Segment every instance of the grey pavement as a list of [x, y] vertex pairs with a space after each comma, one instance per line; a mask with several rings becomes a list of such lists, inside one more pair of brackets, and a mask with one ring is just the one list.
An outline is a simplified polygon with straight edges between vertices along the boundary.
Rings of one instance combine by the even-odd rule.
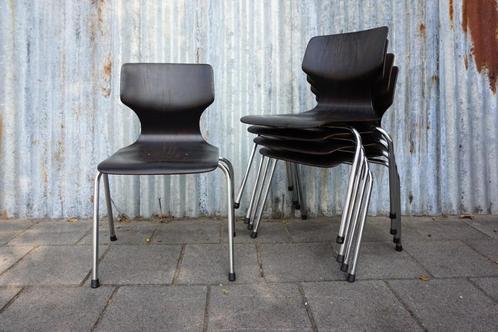
[[490, 331], [498, 328], [498, 216], [474, 216], [471, 220], [455, 217], [407, 217], [403, 218], [403, 252], [396, 252], [389, 232], [390, 220], [383, 217], [369, 217], [361, 249], [356, 283], [348, 283], [335, 260], [337, 249], [335, 241], [339, 218], [315, 218], [308, 220], [263, 220], [257, 238], [252, 240], [243, 222], [236, 224], [235, 250], [237, 281], [228, 283], [227, 230], [225, 219], [176, 220], [163, 223], [144, 220], [116, 224], [117, 241], [109, 242], [105, 218], [101, 227], [100, 268], [99, 275], [102, 286], [97, 289], [90, 289], [91, 247], [91, 222], [87, 220], [0, 220], [0, 331], [256, 331], [471, 331]]

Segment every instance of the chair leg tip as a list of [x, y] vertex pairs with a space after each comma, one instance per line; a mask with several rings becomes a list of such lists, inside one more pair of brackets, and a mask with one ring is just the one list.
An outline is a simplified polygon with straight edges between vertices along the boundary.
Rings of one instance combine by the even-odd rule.
[[99, 279], [98, 279], [93, 280], [92, 278], [91, 283], [91, 288], [93, 288], [94, 289], [99, 287], [100, 285]]
[[228, 280], [232, 282], [236, 280], [236, 274], [234, 273], [229, 273], [228, 276]]
[[236, 237], [236, 232], [233, 232], [233, 237]]
[[395, 250], [399, 252], [403, 251], [403, 249], [402, 245], [398, 243], [397, 245], [396, 243]]
[[115, 235], [111, 235], [110, 237], [110, 241], [117, 241], [117, 236]]
[[240, 203], [234, 203], [234, 209], [238, 209], [240, 207]]
[[347, 272], [348, 268], [348, 264], [344, 264], [344, 262], [341, 266], [341, 268], [340, 268], [342, 272]]
[[249, 224], [250, 220], [251, 219], [246, 217], [245, 216], [244, 221], [245, 224]]
[[396, 229], [390, 229], [390, 234], [392, 235], [396, 235], [397, 231]]
[[348, 274], [347, 279], [347, 281], [352, 283], [355, 282], [355, 275], [353, 274]]
[[288, 186], [288, 191], [293, 191], [294, 189], [294, 187], [292, 186]]
[[250, 237], [254, 239], [257, 238], [257, 232], [252, 232], [250, 236]]
[[338, 255], [336, 259], [337, 262], [341, 264], [344, 262], [344, 255]]
[[390, 213], [389, 218], [392, 219], [396, 219], [396, 213]]
[[307, 218], [307, 214], [302, 214], [301, 217], [302, 220], [306, 220]]
[[248, 230], [252, 230], [254, 226], [252, 224], [248, 224], [247, 228]]
[[337, 236], [336, 239], [336, 243], [340, 244], [344, 243], [344, 236]]
[[294, 200], [293, 205], [296, 210], [300, 210], [301, 207], [300, 206], [299, 202], [295, 201]]

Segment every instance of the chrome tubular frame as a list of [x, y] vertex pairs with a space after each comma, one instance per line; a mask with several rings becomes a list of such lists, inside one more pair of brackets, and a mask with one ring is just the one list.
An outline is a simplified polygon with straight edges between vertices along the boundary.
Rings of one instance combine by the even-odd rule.
[[254, 222], [254, 227], [250, 237], [256, 238], [260, 223], [262, 215], [267, 199], [273, 176], [277, 163], [277, 159], [267, 158], [269, 160], [266, 167], [261, 189], [260, 198], [258, 202]]
[[116, 241], [117, 239], [115, 232], [113, 215], [111, 198], [110, 189], [109, 185], [108, 174], [103, 174], [103, 178], [105, 193], [106, 204], [108, 212], [109, 232], [111, 241]]
[[298, 164], [294, 163], [290, 165], [293, 170], [293, 174], [295, 186], [297, 194], [299, 208], [301, 216], [301, 219], [307, 219], [307, 209], [305, 197], [305, 192], [303, 189], [302, 182], [301, 184], [300, 168]]
[[252, 192], [248, 208], [247, 207], [246, 215], [244, 219], [244, 223], [250, 225], [251, 221], [252, 212], [254, 205], [259, 186], [261, 179], [262, 170], [263, 168], [264, 158], [260, 158], [260, 163], [259, 165], [256, 179]]
[[236, 278], [234, 267], [234, 247], [233, 238], [235, 227], [234, 195], [233, 169], [231, 163], [227, 159], [223, 158], [219, 158], [218, 167], [222, 170], [225, 175], [227, 183], [227, 196], [228, 218], [228, 236], [229, 266], [229, 270], [228, 277], [229, 281], [234, 281]]
[[247, 183], [247, 180], [251, 170], [254, 158], [257, 148], [258, 144], [254, 144], [251, 153], [249, 160], [249, 162], [244, 176], [236, 198], [235, 197], [234, 206], [237, 210], [240, 206], [240, 202]]
[[248, 225], [248, 229], [251, 230], [254, 228], [254, 223], [256, 215], [259, 205], [261, 202], [261, 198], [263, 189], [265, 185], [265, 180], [268, 169], [270, 162], [270, 158], [264, 156], [260, 156], [262, 157], [261, 161], [263, 165], [261, 171], [262, 171], [260, 180], [257, 185], [257, 189], [250, 215], [250, 219]]
[[368, 170], [366, 181], [366, 190], [363, 196], [362, 204], [361, 209], [360, 223], [358, 229], [357, 239], [356, 240], [354, 253], [352, 259], [352, 263], [349, 270], [347, 279], [350, 283], [355, 281], [356, 270], [358, 258], [362, 237], [369, 205], [371, 195], [371, 191], [373, 183], [373, 179], [372, 174], [370, 170]]
[[98, 267], [99, 245], [99, 230], [98, 226], [99, 216], [99, 194], [100, 180], [102, 173], [98, 171], [94, 181], [94, 199], [93, 222], [93, 226], [92, 235], [93, 241], [92, 246], [93, 256], [92, 273], [91, 284], [91, 288], [98, 288], [100, 285], [98, 275]]
[[[111, 200], [108, 178], [108, 175], [97, 171], [94, 182], [94, 198], [93, 225], [92, 236], [93, 240], [92, 247], [93, 255], [91, 285], [92, 288], [96, 288], [100, 286], [98, 274], [99, 240], [99, 205], [100, 183], [100, 178], [103, 177], [106, 197], [106, 204], [108, 209], [109, 219], [109, 225], [111, 241], [117, 240], [116, 239], [113, 220]], [[227, 195], [228, 217], [228, 244], [229, 270], [228, 277], [229, 281], [234, 281], [236, 278], [234, 267], [234, 243], [233, 238], [235, 234], [235, 220], [234, 197], [234, 172], [231, 164], [226, 158], [219, 158], [218, 165], [225, 175], [227, 183]]]

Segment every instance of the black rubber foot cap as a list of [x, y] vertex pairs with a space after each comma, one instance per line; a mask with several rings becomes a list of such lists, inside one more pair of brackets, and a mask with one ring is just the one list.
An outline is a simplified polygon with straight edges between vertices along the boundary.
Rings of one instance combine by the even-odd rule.
[[337, 236], [336, 239], [336, 243], [340, 244], [344, 243], [344, 237], [342, 236]]
[[344, 255], [338, 255], [336, 259], [337, 262], [342, 264], [344, 261]]
[[234, 203], [234, 209], [238, 209], [240, 207], [240, 203]]
[[288, 186], [288, 191], [293, 191], [294, 189], [294, 187], [292, 186]]
[[231, 281], [235, 281], [236, 279], [236, 274], [234, 273], [229, 273], [228, 276], [228, 280]]
[[394, 213], [390, 213], [389, 217], [391, 218], [389, 219], [395, 219], [396, 218], [396, 214]]
[[347, 272], [348, 268], [348, 264], [344, 264], [344, 262], [341, 266], [341, 268], [340, 268], [342, 272]]
[[252, 230], [254, 226], [252, 224], [248, 224], [247, 227], [248, 230]]
[[295, 201], [294, 200], [293, 205], [296, 210], [300, 210], [300, 206], [299, 202]]
[[301, 215], [301, 219], [304, 220], [308, 219], [307, 218], [307, 216], [308, 215], [305, 214]]
[[91, 288], [98, 288], [100, 285], [99, 280], [97, 279], [95, 280], [91, 280]]
[[396, 244], [395, 249], [396, 251], [401, 252], [403, 249], [402, 245], [400, 244]]
[[396, 235], [397, 231], [396, 229], [390, 229], [390, 234], [392, 235]]
[[251, 219], [246, 217], [245, 216], [244, 221], [245, 224], [249, 224], [250, 220]]
[[252, 232], [250, 236], [250, 237], [254, 239], [255, 238], [257, 238], [257, 232]]
[[116, 235], [112, 235], [114, 236], [110, 236], [110, 241], [117, 241], [117, 239]]
[[233, 237], [236, 237], [236, 232], [233, 232]]
[[393, 243], [400, 243], [401, 241], [401, 239], [399, 238], [393, 237]]
[[347, 279], [347, 281], [352, 283], [353, 282], [355, 281], [355, 275], [351, 274], [348, 274]]

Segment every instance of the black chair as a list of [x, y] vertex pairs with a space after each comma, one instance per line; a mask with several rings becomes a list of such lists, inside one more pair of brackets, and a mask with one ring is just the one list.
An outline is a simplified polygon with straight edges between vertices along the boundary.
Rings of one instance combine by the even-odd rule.
[[227, 159], [220, 158], [218, 148], [206, 142], [200, 132], [199, 121], [202, 113], [214, 100], [213, 70], [211, 66], [206, 64], [171, 64], [135, 63], [123, 65], [121, 71], [121, 101], [135, 112], [140, 121], [141, 131], [137, 140], [129, 146], [123, 148], [99, 164], [95, 182], [93, 232], [93, 266], [91, 284], [92, 289], [99, 287], [98, 271], [99, 209], [99, 190], [100, 178], [103, 176], [107, 207], [111, 242], [117, 240], [114, 229], [108, 175], [166, 175], [204, 173], [212, 171], [219, 167], [226, 176], [228, 203], [228, 246], [229, 266], [228, 279], [233, 282], [236, 277], [234, 269], [234, 254], [233, 237], [234, 233], [233, 182], [233, 167]]
[[[387, 27], [373, 29], [353, 33], [313, 37], [308, 44], [302, 66], [312, 90], [316, 96], [317, 104], [312, 110], [303, 113], [262, 116], [245, 116], [240, 121], [251, 125], [252, 132], [259, 132], [255, 143], [264, 147], [259, 152], [267, 159], [266, 166], [257, 176], [263, 176], [256, 207], [263, 209], [277, 159], [278, 160], [320, 167], [333, 167], [342, 163], [353, 163], [337, 242], [342, 243], [337, 260], [342, 263], [341, 270], [349, 272], [348, 281], [354, 281], [360, 242], [369, 202], [373, 178], [369, 169], [367, 157], [388, 154], [389, 164], [395, 167], [392, 143], [386, 132], [379, 128], [382, 110], [376, 109], [391, 105], [394, 91], [392, 81], [394, 55], [386, 55], [387, 41]], [[256, 213], [255, 225], [251, 236], [256, 238], [261, 213]], [[361, 135], [357, 131], [365, 131], [367, 141], [364, 148]], [[352, 260], [349, 257], [355, 236], [356, 244]]]

